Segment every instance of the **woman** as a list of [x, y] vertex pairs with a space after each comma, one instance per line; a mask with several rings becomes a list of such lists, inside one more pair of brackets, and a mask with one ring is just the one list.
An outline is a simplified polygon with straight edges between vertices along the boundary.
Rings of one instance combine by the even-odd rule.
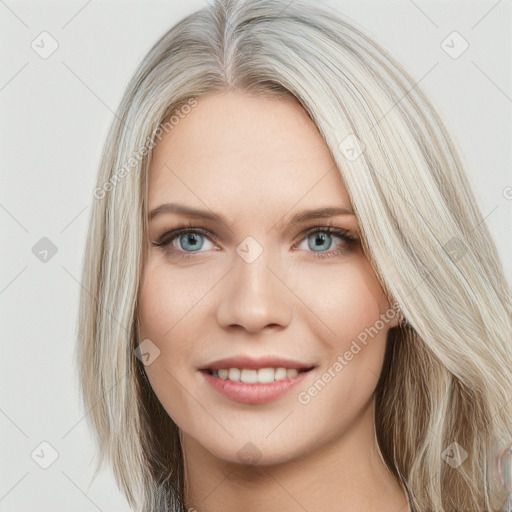
[[410, 76], [382, 48], [333, 12], [305, 1], [223, 0], [201, 10], [176, 25], [155, 44], [129, 84], [103, 152], [85, 256], [77, 352], [84, 403], [99, 444], [98, 470], [106, 459], [111, 462], [118, 484], [134, 509], [148, 511], [321, 510], [354, 511], [496, 511], [504, 508], [503, 465], [506, 446], [511, 445], [512, 304], [497, 252], [475, 202], [456, 151], [431, 103]]

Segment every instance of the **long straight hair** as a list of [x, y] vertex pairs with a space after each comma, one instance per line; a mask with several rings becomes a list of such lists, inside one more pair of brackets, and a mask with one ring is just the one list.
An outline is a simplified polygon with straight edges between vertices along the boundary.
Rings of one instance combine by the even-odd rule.
[[377, 438], [385, 463], [407, 492], [414, 511], [495, 512], [506, 502], [495, 468], [497, 453], [512, 442], [511, 418], [512, 376], [512, 300], [499, 257], [467, 180], [459, 156], [435, 108], [415, 80], [383, 48], [331, 8], [303, 0], [220, 0], [183, 19], [155, 43], [129, 82], [103, 149], [84, 257], [76, 356], [84, 406], [98, 446], [96, 473], [107, 460], [123, 493], [135, 511], [185, 511], [183, 461], [179, 429], [157, 400], [135, 351], [138, 346], [138, 293], [147, 233], [147, 182], [152, 148], [164, 130], [172, 129], [204, 93], [234, 89], [247, 94], [296, 98], [317, 126], [333, 156], [359, 222], [364, 249], [387, 296], [400, 305], [405, 322], [389, 331], [384, 364], [376, 392], [375, 426]]

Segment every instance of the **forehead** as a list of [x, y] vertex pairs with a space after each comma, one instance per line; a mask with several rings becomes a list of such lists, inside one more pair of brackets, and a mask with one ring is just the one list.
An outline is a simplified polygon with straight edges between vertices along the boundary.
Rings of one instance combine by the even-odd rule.
[[321, 207], [326, 204], [350, 207], [348, 195], [328, 148], [313, 122], [297, 100], [271, 97], [251, 96], [238, 92], [217, 92], [197, 98], [198, 104], [154, 147], [149, 175], [149, 209], [174, 201], [204, 208], [205, 205], [213, 209], [225, 212], [232, 218], [239, 216], [274, 216], [290, 211], [296, 204], [298, 209]]

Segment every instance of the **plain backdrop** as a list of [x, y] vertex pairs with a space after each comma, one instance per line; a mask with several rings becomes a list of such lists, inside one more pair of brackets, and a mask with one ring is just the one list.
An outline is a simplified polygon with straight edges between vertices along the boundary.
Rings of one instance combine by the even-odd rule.
[[[0, 1], [0, 50], [1, 160], [0, 221], [2, 228], [0, 279], [0, 306], [2, 314], [2, 347], [0, 391], [0, 512], [125, 511], [130, 510], [108, 470], [91, 484], [94, 445], [79, 403], [76, 370], [73, 364], [82, 255], [101, 147], [127, 82], [143, 57], [161, 35], [184, 16], [206, 5], [206, 0], [136, 2], [95, 0], [51, 2]], [[331, 0], [332, 4], [390, 50], [425, 88], [441, 112], [462, 153], [478, 204], [500, 251], [509, 281], [512, 282], [512, 157], [511, 2], [507, 0], [457, 1], [403, 0], [353, 1]], [[56, 40], [58, 47], [48, 58], [41, 57], [42, 46], [48, 51]], [[47, 251], [44, 262], [38, 254], [42, 246]]]

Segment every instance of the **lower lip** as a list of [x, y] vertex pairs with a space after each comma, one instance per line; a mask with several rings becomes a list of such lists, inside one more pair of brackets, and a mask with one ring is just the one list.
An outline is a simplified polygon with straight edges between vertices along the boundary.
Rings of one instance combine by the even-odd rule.
[[259, 383], [250, 384], [241, 382], [232, 381], [214, 376], [202, 369], [201, 372], [209, 384], [216, 390], [232, 400], [241, 403], [253, 405], [265, 404], [276, 400], [282, 396], [302, 381], [311, 371], [304, 371], [293, 377], [281, 380], [263, 384]]

